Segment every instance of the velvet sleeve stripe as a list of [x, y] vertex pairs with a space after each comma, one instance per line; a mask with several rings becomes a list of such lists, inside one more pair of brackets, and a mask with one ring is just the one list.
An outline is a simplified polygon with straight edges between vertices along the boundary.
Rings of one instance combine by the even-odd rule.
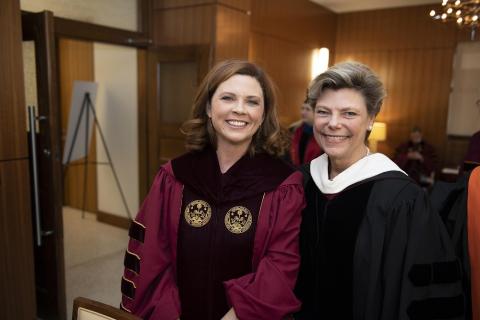
[[141, 273], [140, 272], [140, 257], [136, 254], [131, 252], [127, 249], [124, 260], [124, 267], [132, 271], [137, 274]]
[[121, 301], [120, 305], [120, 309], [130, 313], [132, 313], [132, 311], [125, 307]]
[[430, 319], [442, 319], [453, 318], [461, 316], [464, 314], [464, 299], [463, 295], [457, 295], [459, 296], [449, 297], [430, 298], [422, 300], [416, 300], [411, 303], [407, 309], [407, 313], [411, 320]]
[[417, 287], [421, 286], [425, 286], [433, 284], [441, 284], [452, 283], [461, 280], [461, 268], [460, 264], [457, 259], [453, 261], [443, 262], [438, 262], [430, 264], [414, 264], [411, 268], [409, 272], [408, 276], [411, 282]]
[[145, 230], [146, 229], [144, 225], [134, 220], [133, 220], [130, 226], [129, 231], [129, 235], [131, 238], [136, 240], [144, 244]]
[[133, 300], [135, 296], [136, 287], [133, 281], [129, 280], [122, 276], [121, 289], [122, 294], [128, 298]]

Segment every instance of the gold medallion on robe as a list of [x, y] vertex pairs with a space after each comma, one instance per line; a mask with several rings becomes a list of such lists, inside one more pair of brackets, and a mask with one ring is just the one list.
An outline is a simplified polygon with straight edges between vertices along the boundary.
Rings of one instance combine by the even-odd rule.
[[246, 207], [240, 206], [235, 206], [229, 210], [225, 216], [225, 225], [227, 229], [231, 232], [235, 234], [240, 234], [246, 232], [250, 227], [252, 223], [252, 215], [250, 211]]
[[196, 228], [202, 227], [208, 223], [211, 217], [212, 211], [210, 205], [206, 201], [200, 200], [194, 200], [185, 207], [184, 214], [185, 219], [188, 224], [193, 227], [198, 227]]

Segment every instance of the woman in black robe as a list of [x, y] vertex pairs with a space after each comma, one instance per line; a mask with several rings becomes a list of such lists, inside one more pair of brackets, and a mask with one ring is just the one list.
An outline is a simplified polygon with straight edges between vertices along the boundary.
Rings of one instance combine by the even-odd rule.
[[314, 124], [314, 136], [325, 153], [311, 162], [305, 169], [305, 191], [307, 206], [304, 210], [300, 236], [301, 250], [301, 267], [295, 291], [302, 302], [302, 310], [296, 315], [296, 319], [463, 319], [464, 301], [460, 280], [461, 271], [445, 229], [439, 216], [432, 209], [423, 190], [393, 162], [383, 154], [377, 153], [371, 154], [366, 142], [385, 95], [384, 87], [380, 80], [367, 66], [354, 62], [345, 62], [332, 67], [314, 79], [309, 89], [309, 99], [315, 113]]

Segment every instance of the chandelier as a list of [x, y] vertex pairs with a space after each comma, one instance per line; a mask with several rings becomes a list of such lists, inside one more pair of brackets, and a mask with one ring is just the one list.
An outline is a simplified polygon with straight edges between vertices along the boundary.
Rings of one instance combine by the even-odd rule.
[[480, 0], [443, 0], [441, 12], [437, 12], [434, 10], [430, 10], [430, 16], [434, 19], [444, 21], [442, 22], [454, 21], [461, 27], [466, 27], [471, 28], [471, 40], [475, 39], [476, 30], [479, 25], [480, 5]]

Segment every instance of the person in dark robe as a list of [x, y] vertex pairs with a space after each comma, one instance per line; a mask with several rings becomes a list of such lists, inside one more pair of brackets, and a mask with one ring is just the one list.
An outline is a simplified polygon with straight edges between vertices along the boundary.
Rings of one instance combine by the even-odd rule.
[[306, 207], [303, 211], [300, 238], [301, 264], [295, 291], [302, 303], [302, 309], [295, 315], [295, 319], [380, 319], [384, 320], [407, 319], [462, 319], [464, 311], [464, 298], [462, 293], [461, 272], [447, 232], [438, 214], [434, 212], [425, 192], [392, 161], [381, 153], [370, 153], [366, 142], [385, 95], [383, 84], [370, 68], [357, 62], [345, 62], [334, 66], [315, 78], [309, 88], [309, 98], [315, 113], [314, 124], [314, 135], [325, 153], [304, 167]]
[[259, 67], [246, 61], [230, 60], [219, 63], [213, 68], [201, 83], [194, 102], [192, 119], [183, 124], [182, 131], [186, 136], [187, 153], [170, 161], [159, 170], [148, 195], [130, 228], [130, 239], [125, 257], [125, 269], [122, 281], [122, 309], [146, 319], [162, 320], [181, 319], [229, 320], [234, 319], [283, 319], [300, 308], [300, 303], [293, 291], [300, 262], [298, 236], [304, 200], [302, 174], [278, 158], [287, 147], [279, 132], [280, 128], [276, 113], [276, 100], [271, 80]]
[[467, 170], [466, 166], [471, 166], [472, 168], [479, 164], [480, 164], [480, 131], [477, 131], [477, 132], [473, 134], [470, 140], [466, 155], [465, 154], [464, 160], [462, 165], [464, 168], [464, 170]]
[[470, 171], [466, 171], [460, 176], [456, 182], [452, 183], [440, 181], [436, 183], [430, 195], [431, 201], [434, 208], [439, 213], [443, 220], [454, 245], [455, 251], [458, 258], [461, 263], [463, 271], [463, 285], [466, 304], [466, 319], [480, 320], [480, 166], [476, 166]]
[[294, 128], [290, 151], [290, 157], [293, 164], [298, 167], [306, 163], [308, 163], [315, 158], [322, 154], [322, 150], [316, 141], [313, 135], [313, 108], [308, 104], [308, 100], [305, 100], [301, 107], [301, 120], [299, 125]]
[[394, 159], [395, 163], [420, 185], [424, 187], [430, 187], [434, 182], [435, 175], [437, 164], [437, 156], [434, 147], [424, 140], [422, 132], [420, 128], [416, 126], [414, 126], [411, 131], [409, 140], [396, 148]]

